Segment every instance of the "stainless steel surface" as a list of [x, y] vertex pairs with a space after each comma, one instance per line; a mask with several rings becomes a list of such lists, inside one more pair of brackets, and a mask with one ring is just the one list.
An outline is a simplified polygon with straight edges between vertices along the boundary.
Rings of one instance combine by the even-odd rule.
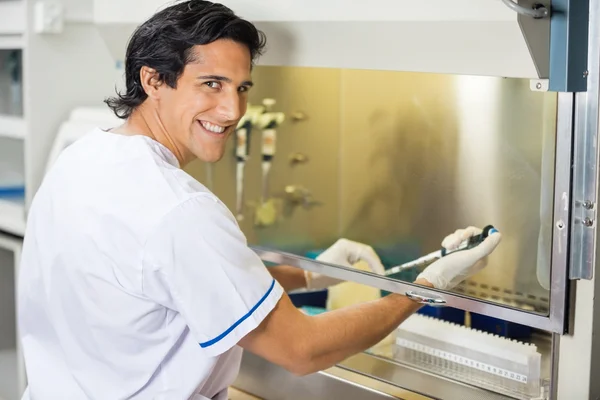
[[550, 384], [549, 399], [554, 400], [558, 398], [558, 370], [560, 363], [560, 339], [561, 335], [554, 333], [553, 332], [551, 342], [551, 365]]
[[550, 306], [550, 331], [558, 333], [565, 333], [567, 329], [566, 317], [567, 313], [568, 281], [567, 267], [569, 259], [569, 241], [570, 231], [567, 227], [571, 216], [571, 177], [573, 129], [574, 95], [570, 93], [560, 93], [558, 99], [558, 107], [556, 139], [555, 181], [554, 194], [554, 213], [553, 217], [554, 227], [552, 247]]
[[[362, 271], [326, 263], [284, 252], [256, 246], [251, 246], [260, 257], [264, 261], [280, 264], [295, 266], [306, 270], [320, 273], [344, 280], [351, 281], [367, 285], [391, 292], [404, 294], [408, 291], [417, 291], [423, 295], [444, 300], [448, 306], [489, 316], [549, 331], [557, 330], [561, 334], [564, 326], [560, 321], [556, 321], [547, 316], [499, 305], [486, 301], [424, 287], [410, 283], [385, 277]], [[557, 315], [561, 317], [560, 308]], [[565, 270], [562, 275], [566, 275]]]
[[[597, 216], [596, 208], [597, 200], [596, 193], [597, 189], [598, 115], [599, 77], [599, 64], [600, 50], [598, 44], [598, 34], [590, 29], [590, 35], [588, 55], [588, 69], [587, 92], [577, 93], [575, 99], [575, 120], [574, 145], [572, 218], [571, 233], [572, 237], [570, 266], [569, 275], [570, 279], [592, 279], [593, 275], [595, 237], [596, 233], [595, 225]], [[596, 18], [593, 14], [593, 4], [590, 13], [590, 20]]]
[[422, 294], [415, 291], [407, 291], [404, 295], [412, 300], [422, 304], [426, 304], [432, 306], [442, 306], [446, 305], [446, 301], [444, 299], [437, 297], [432, 297], [425, 294]]
[[[593, 280], [582, 279], [571, 282], [570, 298], [569, 331], [565, 336], [553, 335], [554, 343], [552, 385], [552, 400], [590, 399], [596, 400], [600, 398], [600, 337], [598, 333], [600, 329], [600, 279], [598, 278], [597, 261], [600, 254], [600, 246], [598, 246], [597, 223], [593, 224], [594, 237], [592, 243], [577, 243], [576, 231], [573, 230], [572, 244], [573, 252], [585, 245], [593, 254], [592, 269]], [[588, 145], [594, 148], [595, 175], [586, 175], [585, 181], [594, 187], [594, 191], [588, 194], [595, 197], [586, 200], [598, 199], [598, 182], [600, 175], [597, 167], [599, 152], [597, 143], [598, 109], [598, 82], [600, 75], [600, 1], [590, 1], [588, 61], [589, 68], [588, 83], [590, 94], [586, 96], [587, 106], [587, 129], [596, 131]], [[573, 211], [576, 217], [580, 211], [575, 207]], [[578, 122], [575, 129], [581, 129], [583, 125]], [[578, 103], [583, 95], [577, 95], [576, 100]], [[578, 174], [576, 165], [574, 175]], [[575, 188], [579, 184], [574, 182]], [[590, 95], [595, 91], [595, 96]], [[581, 107], [576, 110], [582, 111]], [[578, 195], [576, 190], [574, 196]]]
[[241, 368], [237, 378], [233, 385], [238, 388], [250, 394], [268, 400], [302, 400], [309, 399], [313, 400], [346, 399], [376, 400], [411, 399], [419, 399], [419, 397], [399, 397], [361, 385], [355, 383], [350, 380], [339, 378], [335, 373], [323, 371], [303, 377], [295, 376], [284, 369], [261, 358], [249, 352], [244, 352]]
[[362, 353], [347, 359], [337, 366], [321, 372], [302, 377], [295, 376], [281, 368], [251, 353], [245, 352], [243, 358], [240, 372], [234, 386], [249, 393], [267, 400], [306, 400], [357, 399], [366, 400], [393, 399], [416, 400], [436, 399], [453, 400], [507, 400], [507, 397], [412, 369], [379, 357]]
[[352, 371], [370, 376], [375, 376], [382, 381], [387, 382], [411, 391], [432, 397], [447, 400], [492, 400], [509, 399], [507, 396], [465, 384], [433, 374], [414, 369], [392, 361], [387, 358], [365, 353], [362, 353], [352, 357], [339, 364], [339, 367], [348, 369]]
[[[556, 121], [558, 96], [554, 93], [531, 92], [527, 81], [458, 76], [423, 76], [401, 73], [373, 74], [369, 71], [344, 71], [343, 102], [353, 104], [344, 107], [341, 146], [341, 236], [373, 245], [383, 258], [399, 264], [438, 249], [443, 238], [457, 228], [473, 225], [482, 227], [488, 224], [496, 224], [503, 235], [503, 242], [489, 259], [488, 267], [471, 279], [473, 283], [498, 288], [501, 294], [506, 290], [549, 301]], [[547, 272], [546, 287], [540, 283], [536, 274], [538, 265]], [[547, 311], [550, 305], [547, 301], [543, 307], [536, 307], [536, 311]], [[356, 82], [370, 82], [357, 86]]]

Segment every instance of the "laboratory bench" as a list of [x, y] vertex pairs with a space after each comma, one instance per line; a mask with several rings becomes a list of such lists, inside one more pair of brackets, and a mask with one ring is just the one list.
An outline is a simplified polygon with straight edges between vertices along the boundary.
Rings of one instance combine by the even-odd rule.
[[[404, 364], [393, 358], [393, 334], [366, 352], [352, 356], [335, 366], [324, 371], [302, 377], [295, 376], [282, 368], [248, 352], [244, 352], [240, 373], [233, 387], [255, 396], [268, 400], [283, 399], [292, 400], [315, 399], [313, 400], [342, 399], [389, 400], [393, 399], [414, 400], [440, 399], [455, 400], [506, 400], [515, 398], [467, 384], [430, 372]], [[551, 372], [551, 341], [548, 335], [540, 334], [533, 334], [530, 342], [535, 343], [542, 356], [542, 376], [549, 377]]]
[[406, 367], [383, 358], [362, 353], [351, 357], [336, 366], [320, 372], [301, 377], [296, 376], [277, 366], [249, 353], [244, 353], [240, 373], [233, 386], [240, 390], [266, 400], [284, 399], [289, 400], [319, 400], [342, 399], [381, 400], [401, 399], [406, 400], [426, 400], [437, 399], [460, 400], [506, 400], [511, 398], [466, 385]]

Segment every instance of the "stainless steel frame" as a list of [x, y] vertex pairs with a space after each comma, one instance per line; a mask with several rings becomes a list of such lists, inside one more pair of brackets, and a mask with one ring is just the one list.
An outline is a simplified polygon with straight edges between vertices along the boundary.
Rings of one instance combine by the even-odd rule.
[[[572, 282], [569, 329], [566, 335], [553, 334], [551, 390], [550, 398], [559, 400], [582, 399], [600, 399], [600, 347], [597, 333], [599, 324], [598, 317], [600, 280], [593, 273], [600, 249], [598, 245], [596, 213], [598, 190], [599, 171], [597, 167], [599, 154], [598, 142], [600, 67], [600, 2], [590, 0], [588, 54], [588, 89], [586, 93], [577, 93], [576, 98], [573, 194], [572, 208], [573, 212], [572, 236], [571, 241], [570, 278], [580, 280]], [[581, 223], [587, 218], [592, 222], [585, 224]]]
[[569, 275], [570, 279], [592, 279], [593, 275], [595, 238], [596, 234], [597, 182], [598, 121], [599, 74], [599, 64], [600, 50], [598, 46], [597, 23], [598, 13], [597, 6], [592, 4], [590, 10], [590, 34], [588, 50], [588, 67], [587, 92], [576, 93], [575, 116], [574, 156], [573, 173], [573, 197], [572, 208], [573, 212], [572, 235], [572, 246]]
[[[483, 300], [469, 298], [463, 295], [445, 292], [435, 289], [426, 288], [415, 284], [387, 278], [381, 276], [336, 265], [321, 262], [285, 252], [253, 246], [253, 250], [258, 254], [263, 261], [279, 264], [295, 266], [310, 271], [320, 273], [344, 280], [357, 282], [391, 292], [422, 298], [428, 305], [444, 305], [491, 316], [525, 325], [547, 330], [552, 330], [553, 322], [550, 317], [499, 305]], [[559, 325], [558, 329], [562, 329], [563, 325]]]
[[[569, 258], [571, 223], [571, 196], [574, 128], [575, 96], [570, 93], [560, 93], [558, 97], [555, 172], [552, 260], [551, 265], [551, 286], [549, 315], [545, 315], [497, 304], [484, 300], [471, 298], [461, 294], [445, 292], [344, 267], [320, 262], [293, 254], [253, 245], [254, 250], [264, 261], [295, 266], [303, 269], [328, 275], [340, 279], [357, 282], [391, 292], [403, 294], [423, 303], [436, 306], [449, 306], [561, 334], [565, 333], [567, 329], [566, 317], [568, 290], [568, 276], [567, 269]], [[577, 135], [579, 141], [587, 140], [590, 135], [595, 134], [594, 129], [587, 129]], [[587, 106], [587, 98], [580, 97], [577, 109]]]
[[[595, 140], [596, 128], [588, 119], [595, 116], [595, 112], [587, 112], [588, 109], [593, 109], [595, 105], [589, 96], [578, 95], [577, 99], [573, 93], [558, 93], [557, 109], [555, 168], [551, 276], [550, 306], [548, 314], [541, 314], [495, 303], [490, 301], [469, 297], [463, 294], [446, 292], [343, 267], [321, 262], [273, 249], [253, 245], [254, 250], [264, 261], [295, 266], [307, 270], [409, 296], [417, 301], [435, 306], [448, 306], [513, 322], [560, 334], [567, 332], [568, 269], [571, 243], [570, 239], [572, 230], [576, 233], [577, 245], [582, 247], [581, 236], [577, 230], [580, 224], [580, 218], [571, 225], [572, 197], [572, 182], [573, 174], [571, 166], [574, 161], [573, 147], [583, 150], [590, 142]], [[586, 173], [576, 175], [581, 182], [578, 188], [588, 190], [586, 178], [590, 176]], [[579, 123], [575, 125], [575, 109]], [[574, 128], [578, 128], [576, 137]]]
[[569, 258], [569, 247], [571, 219], [572, 158], [574, 121], [574, 95], [570, 93], [560, 93], [558, 101], [555, 171], [554, 206], [552, 252], [551, 273], [550, 308], [547, 326], [539, 328], [561, 334], [566, 332], [568, 327], [566, 317], [569, 279], [567, 271]]

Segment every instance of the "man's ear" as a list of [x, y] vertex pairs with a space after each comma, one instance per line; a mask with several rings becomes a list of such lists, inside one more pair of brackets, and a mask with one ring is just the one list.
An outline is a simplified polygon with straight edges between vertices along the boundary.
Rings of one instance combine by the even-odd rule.
[[146, 66], [142, 66], [140, 70], [140, 81], [143, 88], [146, 94], [151, 98], [155, 98], [158, 94], [158, 90], [162, 83], [159, 78], [159, 73], [154, 69]]

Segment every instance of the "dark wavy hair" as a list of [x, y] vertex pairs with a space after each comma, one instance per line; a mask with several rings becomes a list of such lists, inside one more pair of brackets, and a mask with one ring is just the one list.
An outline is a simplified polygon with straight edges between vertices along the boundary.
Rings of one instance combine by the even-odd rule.
[[249, 47], [252, 63], [261, 55], [266, 43], [266, 36], [251, 23], [235, 15], [232, 10], [221, 4], [200, 0], [188, 0], [170, 6], [158, 12], [137, 28], [131, 37], [127, 47], [125, 61], [125, 72], [126, 88], [125, 93], [119, 93], [114, 97], [103, 100], [118, 118], [127, 119], [136, 108], [144, 102], [147, 97], [140, 80], [140, 70], [144, 65], [157, 71], [159, 80], [175, 89], [177, 81], [183, 72], [185, 65], [195, 61], [192, 46], [208, 44], [219, 39], [229, 39]]

